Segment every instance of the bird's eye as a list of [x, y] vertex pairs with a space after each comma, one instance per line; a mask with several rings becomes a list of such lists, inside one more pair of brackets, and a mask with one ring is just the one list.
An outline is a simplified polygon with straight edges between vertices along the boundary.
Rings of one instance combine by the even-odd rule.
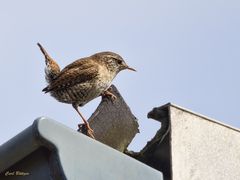
[[122, 60], [117, 59], [117, 62], [120, 66], [122, 64]]

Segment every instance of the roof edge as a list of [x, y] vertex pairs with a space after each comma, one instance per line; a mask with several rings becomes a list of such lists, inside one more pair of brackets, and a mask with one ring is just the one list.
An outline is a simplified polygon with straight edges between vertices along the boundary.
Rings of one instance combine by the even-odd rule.
[[37, 140], [37, 125], [36, 120], [35, 120], [32, 125], [28, 127], [18, 134], [3, 144], [1, 145], [0, 152], [0, 157], [2, 157], [0, 163], [0, 172], [2, 172], [12, 166], [15, 162], [19, 161], [25, 157], [30, 153], [31, 153], [37, 149], [40, 145]]
[[196, 112], [180, 106], [170, 102], [168, 103], [167, 103], [159, 107], [161, 109], [168, 107], [173, 107], [181, 110], [194, 115], [202, 118], [213, 123], [215, 123], [225, 127], [231, 129], [235, 131], [240, 132], [240, 129], [237, 128], [221, 122], [213, 118], [211, 118], [201, 114], [202, 113], [196, 113]]

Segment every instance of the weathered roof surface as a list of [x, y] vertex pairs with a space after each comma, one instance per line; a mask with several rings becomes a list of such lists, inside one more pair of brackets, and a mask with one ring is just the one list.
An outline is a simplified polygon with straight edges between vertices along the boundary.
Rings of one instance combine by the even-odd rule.
[[105, 180], [120, 179], [142, 180], [149, 179], [162, 179], [162, 174], [158, 171], [134, 159], [80, 133], [76, 132], [69, 128], [55, 121], [43, 117], [38, 119], [29, 127], [0, 147], [0, 165], [1, 179], [7, 178], [11, 178], [10, 176], [6, 177], [5, 175], [6, 171], [22, 171], [30, 173], [23, 178], [28, 179], [67, 179], [76, 180], [80, 179], [89, 180], [101, 179]]
[[[239, 179], [240, 175], [240, 130], [227, 125], [202, 115], [173, 104], [169, 103], [163, 106], [155, 108], [148, 114], [148, 117], [161, 122], [161, 128], [147, 145], [138, 153], [130, 152], [125, 152], [129, 155], [132, 156], [145, 164], [139, 162], [103, 144], [74, 131], [61, 124], [47, 118], [41, 118], [35, 121], [34, 124], [12, 139], [0, 147], [0, 172], [2, 172], [0, 178], [5, 177], [4, 173], [9, 170], [23, 170], [32, 173], [23, 179], [38, 179], [31, 176], [36, 174], [39, 179], [52, 179], [48, 177], [54, 177], [54, 179], [83, 179], [87, 180], [98, 179], [152, 179], [177, 180], [200, 179], [223, 179], [234, 180]], [[163, 172], [164, 179], [160, 172]], [[151, 169], [150, 166], [158, 170]]]
[[171, 141], [171, 150], [172, 172], [173, 179], [222, 179], [235, 180], [240, 178], [240, 140], [240, 130], [203, 116], [171, 104], [170, 109], [171, 129], [170, 133]]
[[161, 129], [156, 134], [154, 138], [150, 141], [147, 144], [139, 153], [130, 153], [130, 155], [156, 169], [162, 171], [165, 179], [181, 180], [196, 179], [222, 179], [235, 180], [240, 178], [240, 140], [240, 130], [227, 125], [220, 122], [181, 107], [170, 103], [163, 106], [155, 108], [148, 114], [148, 117], [161, 122]]

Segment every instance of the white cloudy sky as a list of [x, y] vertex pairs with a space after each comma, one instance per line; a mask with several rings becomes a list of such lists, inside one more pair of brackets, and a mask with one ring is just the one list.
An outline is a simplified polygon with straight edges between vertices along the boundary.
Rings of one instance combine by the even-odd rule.
[[[164, 0], [133, 0], [129, 1], [125, 0], [117, 1], [104, 0], [100, 1], [95, 0], [83, 1], [72, 0], [66, 1], [48, 0], [34, 1], [26, 0], [16, 1], [10, 0], [1, 2], [0, 7], [0, 73], [1, 91], [0, 95], [1, 105], [0, 145], [33, 123], [33, 120], [40, 116], [48, 116], [74, 129], [79, 121], [79, 117], [70, 105], [59, 103], [48, 95], [43, 94], [41, 90], [45, 86], [44, 75], [44, 59], [37, 46], [36, 42], [41, 42], [48, 51], [59, 63], [62, 67], [79, 58], [90, 55], [96, 52], [108, 50], [116, 52], [122, 55], [128, 64], [137, 69], [138, 73], [126, 72], [121, 72], [114, 82], [131, 108], [133, 112], [139, 120], [141, 133], [137, 135], [130, 149], [138, 150], [152, 137], [160, 126], [157, 122], [147, 119], [146, 115], [152, 108], [170, 102], [177, 104], [236, 127], [240, 127], [239, 95], [240, 89], [239, 81], [240, 73], [240, 0], [174, 0], [170, 1]], [[82, 113], [89, 117], [101, 99], [98, 99], [81, 108]]]

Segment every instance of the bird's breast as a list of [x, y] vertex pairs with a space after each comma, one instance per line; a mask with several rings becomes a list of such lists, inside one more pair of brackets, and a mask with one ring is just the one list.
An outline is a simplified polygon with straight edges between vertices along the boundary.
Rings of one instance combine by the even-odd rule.
[[109, 71], [106, 67], [100, 66], [99, 69], [98, 81], [97, 85], [98, 83], [99, 89], [100, 87], [102, 91], [106, 90], [111, 84], [112, 80], [115, 78], [116, 74], [112, 72]]

